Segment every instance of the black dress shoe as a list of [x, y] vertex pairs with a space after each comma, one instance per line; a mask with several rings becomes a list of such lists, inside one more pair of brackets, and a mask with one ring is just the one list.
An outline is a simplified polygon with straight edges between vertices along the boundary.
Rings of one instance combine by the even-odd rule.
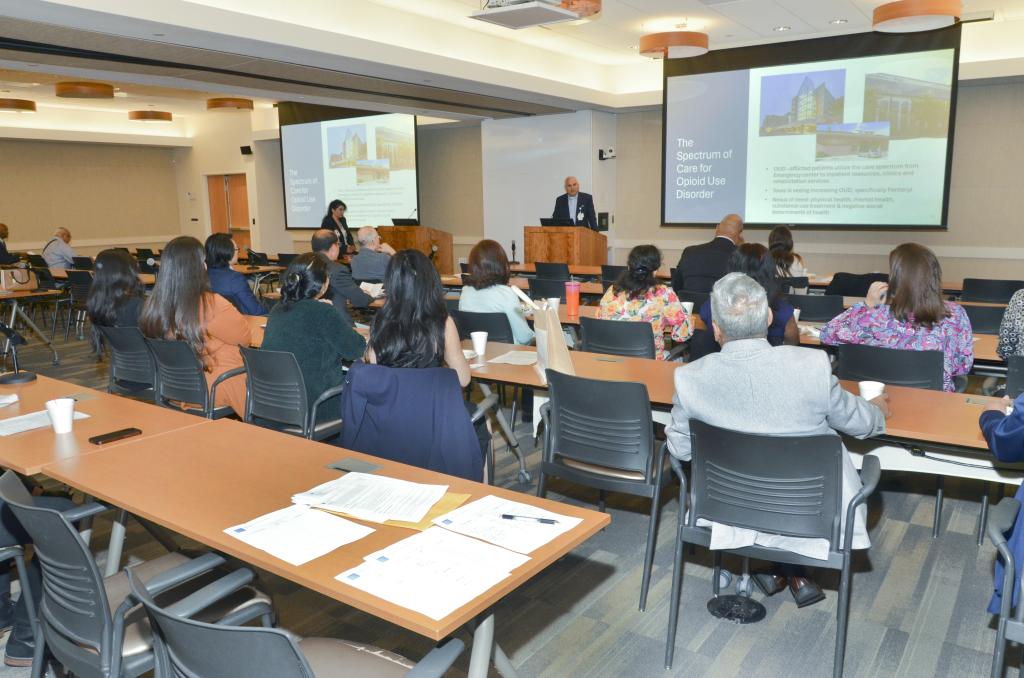
[[751, 578], [755, 584], [764, 595], [769, 597], [785, 589], [787, 582], [786, 577], [770, 573], [754, 573]]
[[825, 599], [825, 595], [819, 585], [812, 580], [802, 577], [790, 577], [790, 589], [798, 608], [809, 606], [819, 602]]

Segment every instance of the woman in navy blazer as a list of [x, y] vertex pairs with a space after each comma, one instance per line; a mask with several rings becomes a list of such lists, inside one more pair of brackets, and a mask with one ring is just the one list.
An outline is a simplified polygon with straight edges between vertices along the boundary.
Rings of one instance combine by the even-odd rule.
[[[1020, 394], [1014, 402], [1006, 397], [988, 406], [981, 414], [979, 423], [984, 436], [993, 454], [999, 461], [1008, 463], [1024, 461], [1024, 394]], [[1014, 579], [1013, 601], [1016, 606], [1020, 598], [1020, 583], [1022, 560], [1024, 560], [1024, 507], [1015, 522], [1008, 540], [1008, 545], [1014, 555], [1017, 569]], [[997, 560], [995, 572], [995, 590], [987, 611], [993, 614], [999, 614], [1002, 594], [1003, 563]], [[1018, 490], [1015, 498], [1024, 505], [1024, 484]], [[1008, 406], [1014, 409], [1007, 415]]]
[[255, 297], [244, 275], [230, 268], [237, 260], [238, 248], [228, 233], [215, 233], [208, 237], [205, 243], [206, 262], [211, 291], [228, 299], [243, 315], [267, 315], [267, 310]]

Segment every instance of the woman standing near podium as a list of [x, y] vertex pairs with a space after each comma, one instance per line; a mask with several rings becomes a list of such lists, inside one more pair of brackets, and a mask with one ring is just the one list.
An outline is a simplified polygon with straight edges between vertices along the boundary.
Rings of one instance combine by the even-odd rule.
[[355, 246], [354, 239], [348, 228], [347, 221], [344, 215], [347, 208], [346, 204], [338, 198], [329, 202], [327, 213], [322, 219], [321, 228], [332, 231], [338, 234], [339, 242], [342, 247], [342, 252], [346, 253], [353, 250]]

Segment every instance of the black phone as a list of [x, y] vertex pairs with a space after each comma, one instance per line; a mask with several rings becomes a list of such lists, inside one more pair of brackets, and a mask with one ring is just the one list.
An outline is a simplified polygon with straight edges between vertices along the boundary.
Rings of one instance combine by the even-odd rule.
[[101, 445], [131, 437], [141, 435], [142, 431], [137, 428], [126, 428], [95, 436], [89, 438], [87, 442], [97, 445]]

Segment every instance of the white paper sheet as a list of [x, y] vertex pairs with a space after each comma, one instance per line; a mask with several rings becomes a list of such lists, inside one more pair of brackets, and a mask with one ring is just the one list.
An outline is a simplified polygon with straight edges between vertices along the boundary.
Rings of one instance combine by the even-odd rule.
[[[14, 417], [0, 421], [0, 436], [8, 436], [40, 428], [47, 428], [51, 427], [51, 420], [46, 410], [40, 411]], [[74, 414], [74, 420], [88, 419], [90, 415], [76, 411]]]
[[374, 529], [304, 505], [293, 505], [265, 515], [243, 524], [226, 529], [225, 533], [290, 564], [298, 566], [327, 554], [344, 545], [358, 540], [372, 533]]
[[429, 510], [447, 491], [448, 485], [431, 485], [415, 483], [379, 475], [350, 472], [340, 478], [323, 484], [308, 491], [292, 496], [293, 503], [311, 505], [347, 514], [360, 519], [380, 523], [390, 520], [418, 523], [423, 520]]
[[371, 297], [376, 299], [383, 296], [383, 283], [374, 283], [362, 282], [359, 286], [362, 291]]
[[537, 352], [527, 351], [510, 351], [502, 355], [491, 359], [490, 358], [489, 363], [495, 363], [517, 365], [532, 365], [538, 362]]
[[[581, 523], [580, 518], [555, 513], [527, 504], [489, 495], [432, 520], [435, 524], [449, 530], [485, 541], [519, 553], [528, 554]], [[538, 522], [535, 518], [557, 521], [553, 524]], [[504, 519], [502, 515], [514, 515], [516, 519]]]
[[19, 401], [19, 397], [17, 393], [13, 393], [15, 394], [0, 395], [0, 407], [5, 407], [15, 403]]
[[511, 571], [529, 561], [529, 557], [434, 527], [367, 556], [362, 564], [336, 576], [337, 580], [400, 606], [439, 620], [481, 595], [507, 577]]

